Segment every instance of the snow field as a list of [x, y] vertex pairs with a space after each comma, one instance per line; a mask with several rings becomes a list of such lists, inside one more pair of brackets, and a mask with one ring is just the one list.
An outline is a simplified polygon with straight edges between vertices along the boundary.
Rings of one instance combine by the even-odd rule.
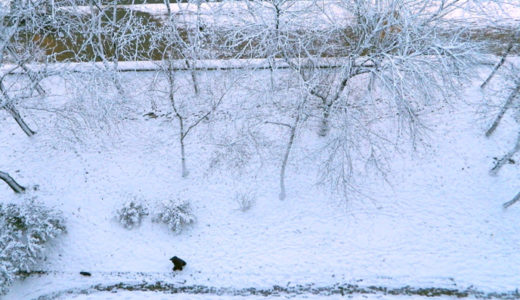
[[[287, 178], [288, 198], [282, 202], [278, 200], [278, 164], [282, 147], [276, 141], [284, 136], [285, 130], [269, 128], [265, 143], [275, 142], [264, 153], [264, 165], [245, 168], [243, 174], [232, 168], [210, 172], [209, 163], [216, 147], [207, 136], [220, 133], [224, 127], [201, 126], [189, 140], [187, 157], [191, 177], [181, 178], [176, 122], [165, 117], [147, 120], [141, 116], [150, 110], [149, 80], [153, 73], [123, 74], [132, 102], [120, 104], [110, 90], [94, 93], [103, 105], [92, 112], [111, 117], [108, 128], [104, 122], [83, 124], [75, 133], [53, 113], [33, 109], [29, 117], [39, 134], [29, 139], [22, 134], [5, 112], [0, 112], [1, 131], [0, 164], [24, 185], [39, 184], [39, 191], [33, 192], [42, 202], [65, 211], [68, 233], [55, 244], [42, 268], [52, 274], [27, 279], [14, 285], [5, 299], [33, 299], [41, 295], [72, 288], [85, 288], [101, 282], [163, 281], [183, 285], [201, 285], [238, 288], [298, 284], [330, 285], [361, 280], [360, 285], [404, 286], [465, 288], [472, 286], [480, 290], [505, 292], [518, 288], [520, 264], [520, 227], [516, 226], [520, 211], [516, 205], [505, 211], [500, 206], [517, 192], [517, 165], [507, 165], [496, 178], [488, 175], [493, 156], [507, 152], [514, 138], [517, 125], [508, 118], [491, 139], [486, 139], [483, 134], [486, 123], [476, 114], [484, 96], [477, 87], [479, 79], [466, 89], [465, 96], [424, 115], [424, 119], [431, 130], [427, 132], [427, 141], [413, 151], [408, 144], [399, 145], [393, 154], [386, 183], [378, 177], [364, 177], [360, 188], [366, 196], [354, 195], [347, 204], [339, 201], [324, 188], [316, 185], [316, 167], [307, 155], [315, 146], [312, 132], [297, 139]], [[132, 197], [143, 198], [152, 208], [158, 201], [177, 196], [191, 200], [198, 222], [177, 236], [164, 226], [145, 220], [140, 228], [130, 231], [123, 228], [112, 218], [120, 204]], [[256, 103], [267, 100], [260, 93], [267, 71], [262, 71], [234, 87], [225, 105], [244, 103], [239, 109], [247, 110]], [[42, 105], [64, 107], [72, 101], [89, 101], [89, 94], [81, 95], [74, 87], [79, 81], [66, 84], [59, 78], [51, 78], [44, 83], [53, 92], [47, 103], [26, 103], [26, 107]], [[75, 295], [65, 299], [137, 299], [141, 296], [153, 299], [173, 299], [168, 294], [119, 292], [115, 294]], [[243, 190], [256, 192], [256, 204], [246, 212], [239, 211], [234, 195]], [[185, 271], [173, 274], [168, 259], [175, 254], [189, 262]], [[204, 82], [227, 82], [226, 72], [202, 73]], [[11, 202], [18, 200], [5, 185], [0, 185], [0, 195]], [[169, 104], [157, 98], [159, 110], [166, 114]], [[79, 277], [78, 271], [92, 271], [92, 278]], [[188, 295], [190, 299], [214, 299], [199, 295]], [[379, 299], [380, 295], [367, 295], [368, 299]], [[227, 125], [240, 127], [240, 122]], [[180, 90], [180, 97], [189, 93]], [[76, 133], [82, 142], [74, 139]]]

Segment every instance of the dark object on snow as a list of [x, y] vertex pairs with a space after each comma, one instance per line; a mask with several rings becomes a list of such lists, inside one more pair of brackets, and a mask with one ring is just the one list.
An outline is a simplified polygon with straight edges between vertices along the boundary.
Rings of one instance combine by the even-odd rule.
[[[508, 158], [507, 161], [508, 164], [515, 164], [516, 162], [514, 159]], [[493, 157], [493, 159], [495, 162], [495, 163], [499, 160], [498, 157]]]
[[91, 273], [90, 272], [82, 271], [81, 270], [80, 275], [87, 276], [87, 277], [91, 276]]
[[170, 257], [170, 261], [174, 264], [173, 271], [178, 271], [176, 270], [182, 271], [183, 268], [186, 264], [187, 263], [183, 260], [175, 256], [171, 258]]
[[149, 119], [154, 119], [158, 118], [158, 115], [154, 112], [150, 112], [143, 115], [143, 116], [148, 118]]

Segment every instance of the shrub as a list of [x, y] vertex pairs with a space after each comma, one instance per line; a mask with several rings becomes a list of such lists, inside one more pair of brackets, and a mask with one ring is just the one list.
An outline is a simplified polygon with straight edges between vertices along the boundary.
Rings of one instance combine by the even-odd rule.
[[131, 200], [133, 201], [128, 201], [124, 203], [122, 207], [116, 211], [116, 217], [118, 221], [124, 228], [128, 229], [132, 229], [136, 227], [140, 226], [141, 222], [144, 217], [148, 215], [148, 211], [146, 207], [141, 203], [135, 200]]
[[256, 203], [256, 193], [255, 193], [251, 191], [248, 191], [244, 192], [239, 192], [235, 193], [234, 199], [235, 201], [238, 205], [238, 209], [243, 212], [245, 212], [252, 208]]
[[153, 219], [154, 222], [167, 224], [168, 228], [176, 233], [180, 233], [183, 229], [185, 227], [190, 224], [195, 222], [195, 216], [193, 215], [191, 207], [189, 202], [183, 200], [177, 199], [163, 202], [160, 206], [158, 210]]
[[6, 294], [8, 291], [9, 287], [12, 283], [14, 279], [15, 273], [13, 270], [8, 270], [7, 268], [7, 264], [1, 263], [0, 264], [0, 295]]
[[8, 290], [9, 285], [24, 272], [29, 272], [41, 261], [45, 258], [45, 250], [47, 243], [66, 232], [65, 223], [63, 218], [60, 212], [47, 208], [33, 199], [29, 199], [19, 203], [0, 204], [0, 294], [5, 294]]

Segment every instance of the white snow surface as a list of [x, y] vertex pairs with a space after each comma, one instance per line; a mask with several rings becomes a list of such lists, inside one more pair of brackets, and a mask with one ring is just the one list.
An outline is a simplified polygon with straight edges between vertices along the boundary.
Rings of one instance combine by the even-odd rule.
[[[441, 105], [424, 119], [431, 130], [415, 150], [405, 144], [392, 159], [386, 183], [378, 177], [365, 177], [360, 188], [367, 196], [353, 195], [346, 204], [316, 183], [314, 166], [297, 164], [302, 159], [296, 153], [288, 170], [287, 183], [288, 196], [285, 201], [278, 201], [278, 169], [267, 166], [252, 176], [235, 177], [224, 172], [207, 174], [211, 146], [194, 137], [188, 148], [189, 178], [181, 178], [176, 122], [162, 119], [127, 118], [110, 129], [88, 129], [81, 133], [82, 143], [72, 140], [69, 133], [59, 132], [61, 119], [55, 124], [53, 114], [39, 110], [27, 110], [26, 117], [39, 134], [27, 138], [4, 111], [0, 111], [0, 170], [8, 172], [24, 186], [39, 185], [39, 190], [30, 193], [48, 205], [61, 209], [67, 220], [67, 233], [50, 248], [48, 259], [40, 268], [51, 273], [17, 282], [3, 299], [31, 299], [57, 291], [91, 286], [100, 283], [165, 281], [174, 284], [234, 288], [306, 285], [328, 286], [343, 282], [364, 285], [464, 288], [471, 286], [482, 291], [503, 292], [517, 289], [520, 281], [520, 203], [505, 210], [500, 205], [518, 193], [518, 164], [506, 165], [496, 178], [488, 175], [494, 157], [506, 153], [513, 145], [518, 126], [510, 117], [505, 119], [493, 137], [487, 139], [483, 133], [490, 120], [479, 115], [485, 94], [477, 87], [482, 78], [465, 87], [464, 97], [453, 99], [451, 105]], [[146, 220], [138, 229], [126, 230], [114, 220], [114, 211], [126, 200], [139, 196], [151, 204], [178, 196], [191, 201], [198, 222], [177, 236], [163, 226]], [[173, 295], [122, 292], [72, 296], [59, 299], [172, 299]], [[45, 88], [53, 91], [47, 101], [59, 102], [74, 96], [73, 87], [63, 84], [58, 77], [44, 80]], [[258, 202], [249, 210], [242, 213], [234, 199], [235, 192], [250, 189], [256, 193]], [[140, 83], [148, 72], [121, 75], [136, 86], [131, 92], [133, 98], [146, 101], [146, 86]], [[175, 255], [187, 260], [187, 267], [181, 272], [172, 272], [169, 258]], [[20, 201], [3, 183], [0, 188], [1, 201]], [[298, 138], [294, 147], [301, 150], [316, 136]], [[222, 299], [216, 296], [189, 295], [191, 299]], [[80, 277], [79, 271], [92, 272], [92, 278]], [[368, 299], [377, 299], [379, 295], [367, 295]], [[138, 105], [146, 113], [143, 102]]]

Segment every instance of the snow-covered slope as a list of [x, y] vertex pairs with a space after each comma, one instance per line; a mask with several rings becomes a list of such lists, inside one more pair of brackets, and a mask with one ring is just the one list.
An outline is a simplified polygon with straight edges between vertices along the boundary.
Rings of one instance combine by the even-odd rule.
[[[158, 281], [188, 286], [195, 285], [236, 288], [308, 285], [325, 286], [347, 283], [393, 287], [439, 287], [463, 289], [470, 287], [487, 292], [507, 292], [518, 288], [520, 264], [520, 204], [503, 211], [501, 204], [518, 192], [518, 164], [506, 165], [497, 177], [487, 175], [495, 156], [503, 154], [512, 146], [519, 125], [507, 118], [493, 137], [488, 139], [483, 134], [487, 122], [478, 113], [484, 96], [478, 87], [479, 79], [467, 88], [463, 98], [453, 100], [452, 105], [440, 105], [424, 119], [429, 129], [415, 151], [405, 144], [392, 158], [386, 184], [377, 177], [363, 179], [360, 190], [368, 196], [353, 195], [346, 205], [316, 184], [314, 166], [294, 163], [289, 167], [287, 180], [288, 198], [284, 201], [278, 201], [278, 171], [275, 163], [268, 163], [254, 175], [236, 176], [223, 172], [207, 173], [208, 159], [211, 155], [211, 146], [193, 136], [188, 149], [189, 178], [181, 178], [176, 122], [165, 118], [149, 119], [141, 116], [147, 112], [146, 92], [149, 87], [142, 84], [150, 73], [124, 74], [126, 82], [133, 82], [132, 99], [141, 101], [127, 105], [139, 111], [109, 128], [77, 127], [81, 143], [69, 138], [73, 137], [64, 124], [67, 119], [42, 110], [32, 110], [28, 117], [39, 133], [27, 139], [5, 112], [0, 111], [0, 169], [9, 172], [23, 185], [40, 185], [32, 194], [45, 203], [63, 210], [67, 220], [68, 233], [55, 244], [42, 268], [48, 274], [32, 277], [15, 284], [5, 299], [31, 299], [58, 291], [104, 283]], [[139, 228], [127, 231], [114, 220], [114, 211], [125, 201], [135, 197], [144, 199], [152, 206], [162, 200], [179, 197], [190, 200], [197, 219], [196, 224], [177, 235], [147, 218]], [[52, 91], [51, 102], [77, 96], [73, 88], [54, 78], [45, 81], [46, 88]], [[253, 190], [257, 197], [256, 203], [249, 211], [242, 212], [234, 199], [236, 192]], [[174, 255], [184, 258], [189, 264], [182, 272], [172, 273], [169, 258]], [[0, 187], [0, 198], [19, 201], [3, 183]], [[296, 141], [296, 149], [305, 149], [307, 137]], [[293, 162], [304, 162], [304, 155], [295, 154]], [[81, 277], [78, 271], [90, 271], [93, 277]]]

